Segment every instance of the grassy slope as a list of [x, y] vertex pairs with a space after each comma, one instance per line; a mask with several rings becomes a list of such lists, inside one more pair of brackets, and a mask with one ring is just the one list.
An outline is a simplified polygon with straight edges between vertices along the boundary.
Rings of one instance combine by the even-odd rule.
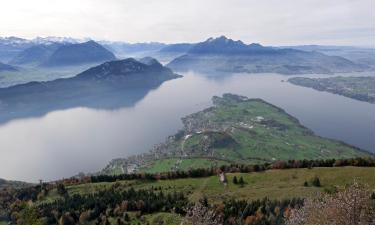
[[[237, 173], [227, 174], [229, 184], [225, 187], [218, 181], [218, 177], [214, 176], [205, 178], [191, 178], [171, 180], [155, 181], [120, 181], [109, 183], [105, 182], [101, 183], [87, 184], [68, 186], [67, 189], [70, 195], [77, 194], [83, 195], [93, 193], [101, 190], [110, 188], [116, 185], [115, 190], [124, 190], [132, 187], [136, 189], [161, 189], [164, 193], [179, 191], [184, 192], [192, 202], [196, 201], [206, 196], [210, 203], [217, 203], [234, 198], [239, 199], [253, 200], [265, 198], [276, 199], [283, 199], [295, 197], [307, 197], [331, 188], [336, 185], [339, 188], [351, 183], [356, 179], [365, 184], [375, 191], [375, 168], [357, 167], [335, 167], [333, 168], [295, 169], [277, 170], [269, 170], [264, 172], [248, 173]], [[182, 219], [180, 215], [169, 213], [156, 213], [137, 217], [135, 212], [128, 212], [131, 220], [131, 225], [143, 224], [158, 225], [162, 224], [175, 225], [180, 224]], [[320, 188], [311, 186], [305, 187], [303, 183], [310, 180], [315, 176], [319, 177], [322, 185]], [[37, 204], [55, 200], [59, 197], [56, 190], [52, 190], [44, 199], [40, 200]], [[243, 177], [246, 183], [244, 187], [232, 184], [232, 180], [234, 176]], [[110, 218], [111, 225], [116, 225], [116, 218]]]
[[[209, 167], [216, 164], [241, 163], [245, 164], [260, 163], [267, 161], [295, 159], [313, 159], [346, 158], [370, 156], [370, 154], [357, 149], [341, 142], [320, 137], [315, 135], [308, 129], [304, 127], [295, 119], [282, 110], [261, 100], [253, 99], [242, 101], [233, 100], [229, 95], [222, 98], [216, 98], [217, 104], [212, 108], [188, 116], [184, 120], [192, 121], [197, 124], [193, 131], [189, 131], [185, 126], [185, 137], [176, 138], [173, 142], [167, 144], [169, 151], [175, 152], [174, 157], [167, 159], [157, 160], [140, 169], [141, 171], [153, 173], [167, 171], [176, 166], [176, 168], [182, 170], [190, 168]], [[182, 157], [182, 162], [178, 163], [180, 151], [185, 153], [189, 156]], [[211, 142], [208, 149], [204, 149], [205, 144], [207, 147], [207, 139]], [[260, 116], [264, 118], [261, 122], [256, 118]], [[205, 123], [205, 127], [198, 127]], [[197, 132], [197, 130], [203, 131], [205, 132]]]
[[[172, 180], [165, 180], [152, 182], [138, 181], [119, 181], [120, 189], [126, 189], [131, 187], [138, 189], [160, 188], [165, 192], [183, 191], [188, 195], [191, 201], [195, 201], [199, 199], [203, 196], [207, 196], [210, 201], [219, 202], [232, 198], [239, 199], [260, 199], [266, 197], [273, 199], [281, 199], [295, 197], [306, 197], [330, 187], [335, 186], [343, 186], [350, 183], [355, 179], [367, 184], [373, 189], [375, 189], [375, 168], [357, 167], [338, 167], [334, 168], [293, 169], [281, 170], [269, 170], [265, 172], [227, 174], [229, 185], [224, 188], [222, 184], [218, 181], [218, 177], [214, 176], [205, 178], [191, 178]], [[98, 191], [105, 188], [109, 188], [115, 183], [104, 183], [76, 185], [67, 187], [69, 194], [87, 194]], [[308, 181], [315, 176], [319, 177], [322, 184], [322, 188], [312, 187], [303, 187], [304, 181]], [[247, 184], [243, 187], [232, 184], [233, 176], [241, 177], [242, 176]], [[43, 201], [50, 201], [58, 198], [57, 192], [53, 189]]]

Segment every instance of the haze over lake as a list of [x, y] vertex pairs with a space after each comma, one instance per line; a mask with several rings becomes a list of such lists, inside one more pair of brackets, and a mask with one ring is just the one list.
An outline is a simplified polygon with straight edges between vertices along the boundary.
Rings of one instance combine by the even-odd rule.
[[[203, 109], [211, 105], [211, 96], [226, 93], [231, 93], [244, 95], [250, 98], [261, 98], [283, 109], [300, 120], [302, 124], [308, 127], [321, 136], [337, 139], [375, 153], [375, 140], [372, 136], [375, 132], [375, 105], [328, 93], [316, 91], [312, 89], [296, 86], [286, 82], [289, 76], [270, 74], [238, 74], [213, 78], [200, 74], [186, 73], [183, 78], [167, 81], [131, 106], [112, 110], [104, 109], [94, 109], [81, 107], [58, 111], [53, 111], [41, 117], [13, 120], [0, 125], [0, 146], [4, 157], [0, 157], [0, 177], [15, 180], [23, 180], [35, 182], [39, 179], [50, 180], [71, 176], [81, 172], [100, 171], [111, 159], [149, 151], [153, 145], [163, 141], [166, 137], [175, 133], [182, 125], [180, 118], [186, 115]], [[370, 73], [357, 75], [375, 75]]]

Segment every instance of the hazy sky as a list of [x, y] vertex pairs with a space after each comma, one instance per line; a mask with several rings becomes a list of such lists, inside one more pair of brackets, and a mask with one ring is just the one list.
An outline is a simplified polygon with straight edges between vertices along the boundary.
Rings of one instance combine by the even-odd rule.
[[268, 45], [309, 44], [330, 44], [375, 46], [375, 0], [0, 0], [0, 36], [19, 36], [29, 38], [37, 36], [57, 36], [90, 37], [96, 39], [104, 39], [134, 42], [154, 41], [167, 42], [195, 42], [203, 40], [211, 36], [225, 35], [234, 39], [240, 39], [246, 42], [257, 42]]

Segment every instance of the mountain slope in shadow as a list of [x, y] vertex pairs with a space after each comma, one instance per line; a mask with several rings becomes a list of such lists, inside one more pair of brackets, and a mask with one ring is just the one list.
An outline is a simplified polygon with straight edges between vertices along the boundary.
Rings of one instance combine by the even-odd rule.
[[93, 67], [71, 78], [59, 79], [53, 81], [41, 82], [32, 82], [7, 88], [0, 89], [0, 124], [16, 118], [32, 117], [41, 116], [51, 111], [76, 107], [86, 107], [100, 109], [115, 109], [123, 107], [131, 106], [142, 99], [149, 91], [158, 87], [164, 82], [181, 76], [174, 73], [168, 68], [161, 65], [157, 60], [150, 58], [145, 58], [138, 61], [132, 58], [122, 60], [107, 62], [95, 67]]

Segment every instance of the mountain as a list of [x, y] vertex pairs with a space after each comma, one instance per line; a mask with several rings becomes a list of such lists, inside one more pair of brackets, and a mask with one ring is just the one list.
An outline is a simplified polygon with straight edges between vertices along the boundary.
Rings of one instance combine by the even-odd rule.
[[34, 44], [45, 44], [43, 45], [55, 43], [66, 44], [74, 44], [81, 43], [89, 41], [89, 39], [79, 39], [68, 37], [61, 37], [50, 36], [46, 37], [37, 37], [31, 40]]
[[317, 136], [310, 130], [300, 124], [298, 120], [277, 107], [260, 99], [248, 99], [247, 97], [230, 94], [225, 94], [221, 97], [212, 97], [213, 106], [182, 118], [184, 126], [182, 130], [167, 138], [165, 142], [158, 145], [148, 153], [127, 158], [113, 160], [102, 172], [108, 174], [125, 171], [129, 173], [134, 171], [155, 173], [173, 170], [188, 170], [188, 168], [218, 166], [228, 164], [250, 164], [269, 163], [279, 160], [289, 160], [345, 158], [372, 156], [372, 154], [341, 142]]
[[363, 71], [369, 68], [363, 65], [357, 64], [345, 58], [336, 56], [330, 56], [317, 52], [311, 52], [292, 49], [281, 49], [269, 47], [265, 47], [259, 44], [246, 44], [241, 41], [235, 41], [222, 36], [217, 38], [211, 38], [195, 45], [185, 54], [175, 59], [167, 65], [175, 71], [186, 71], [190, 70], [204, 72], [225, 72], [266, 73], [295, 74], [329, 73], [342, 72], [346, 72]]
[[60, 66], [67, 66], [84, 64], [93, 63], [100, 63], [106, 61], [110, 61], [116, 59], [113, 53], [109, 51], [105, 48], [99, 44], [93, 41], [87, 41], [89, 42], [75, 44], [65, 45], [60, 46], [43, 64], [43, 66], [51, 67]]
[[179, 43], [175, 44], [170, 44], [166, 46], [159, 50], [160, 51], [150, 53], [151, 56], [156, 58], [160, 61], [167, 63], [178, 57], [187, 53], [194, 45], [195, 44], [187, 43]]
[[348, 59], [356, 63], [369, 66], [374, 69], [375, 67], [375, 48], [356, 47], [350, 46], [334, 46], [312, 45], [303, 45], [301, 46], [293, 46], [279, 47], [282, 48], [289, 48], [306, 51], [313, 51], [322, 53], [327, 55], [336, 56], [340, 56]]
[[31, 47], [33, 44], [30, 40], [14, 37], [0, 37], [0, 61], [5, 62], [7, 62], [13, 58], [22, 51], [27, 48]]
[[52, 43], [50, 44], [38, 44], [30, 47], [26, 49], [21, 52], [14, 58], [10, 61], [11, 64], [20, 65], [28, 64], [32, 64], [39, 65], [45, 62], [62, 44], [56, 43]]
[[16, 71], [18, 70], [14, 67], [10, 65], [4, 64], [0, 62], [0, 72], [3, 71]]
[[77, 107], [86, 107], [102, 109], [115, 109], [132, 105], [141, 99], [151, 90], [160, 86], [163, 82], [180, 77], [179, 75], [173, 73], [170, 69], [163, 66], [157, 61], [151, 58], [146, 58], [139, 61], [132, 58], [127, 59], [107, 62], [89, 69], [71, 78], [59, 79], [53, 81], [39, 82], [33, 82], [0, 89], [0, 122], [5, 122], [14, 118], [19, 118], [39, 116], [53, 110]]
[[185, 53], [189, 51], [194, 45], [195, 44], [187, 43], [179, 43], [177, 44], [171, 44], [159, 50], [160, 53]]
[[156, 52], [163, 48], [163, 47], [167, 46], [166, 44], [157, 42], [141, 43], [135, 43], [119, 42], [103, 41], [99, 41], [99, 43], [109, 50], [113, 52], [116, 56], [120, 58], [123, 57], [140, 57], [148, 55], [152, 55], [152, 53]]

